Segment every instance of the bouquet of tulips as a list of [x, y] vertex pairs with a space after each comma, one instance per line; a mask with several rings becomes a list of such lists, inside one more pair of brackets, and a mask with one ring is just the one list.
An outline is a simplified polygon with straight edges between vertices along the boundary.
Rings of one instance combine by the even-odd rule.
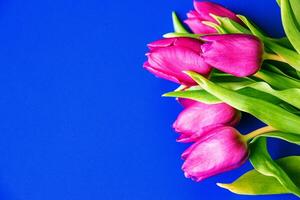
[[[235, 13], [215, 3], [194, 1], [194, 9], [187, 14], [187, 19], [182, 23], [175, 13], [172, 13], [174, 32], [165, 34], [163, 39], [148, 44], [150, 51], [146, 54], [148, 58], [143, 67], [158, 77], [181, 84], [176, 90], [162, 95], [168, 97], [176, 97], [178, 101], [184, 108], [173, 125], [175, 131], [179, 133], [178, 142], [193, 144], [181, 155], [184, 162], [182, 168], [186, 177], [196, 181], [200, 181], [214, 175], [240, 167], [248, 158], [255, 169], [246, 173], [230, 184], [217, 183], [217, 185], [238, 194], [257, 195], [291, 193], [300, 197], [300, 156], [291, 156], [273, 160], [269, 154], [267, 148], [266, 139], [270, 137], [281, 139], [300, 146], [300, 0], [277, 0], [281, 12], [282, 22], [287, 37], [281, 38], [272, 38], [266, 34], [255, 24], [246, 17]], [[235, 127], [241, 119], [241, 112], [248, 113], [265, 123], [266, 126], [247, 134], [241, 134]]]

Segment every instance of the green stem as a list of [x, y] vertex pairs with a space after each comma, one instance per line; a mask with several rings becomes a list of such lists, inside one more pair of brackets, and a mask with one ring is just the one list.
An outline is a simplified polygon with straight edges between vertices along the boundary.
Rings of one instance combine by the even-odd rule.
[[276, 131], [278, 130], [270, 126], [265, 126], [265, 127], [258, 129], [244, 136], [245, 140], [248, 141], [254, 138], [255, 137], [256, 137], [265, 133]]
[[263, 57], [265, 61], [266, 60], [272, 60], [286, 63], [286, 61], [280, 56], [276, 54], [273, 54], [265, 52]]

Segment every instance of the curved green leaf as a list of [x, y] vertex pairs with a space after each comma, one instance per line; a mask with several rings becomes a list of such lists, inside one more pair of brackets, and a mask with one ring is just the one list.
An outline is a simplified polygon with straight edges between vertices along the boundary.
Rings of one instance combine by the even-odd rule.
[[[217, 185], [221, 187], [229, 190], [234, 193], [238, 194], [253, 195], [282, 194], [286, 193], [290, 193], [289, 190], [282, 186], [279, 181], [275, 178], [271, 176], [266, 176], [258, 172], [258, 171], [254, 169], [239, 177], [237, 180], [230, 184], [222, 184], [218, 183]], [[297, 186], [300, 187], [300, 156], [289, 156], [275, 161], [278, 166], [281, 167]]]
[[211, 14], [211, 15], [218, 23], [218, 24], [207, 21], [204, 21], [203, 23], [209, 26], [210, 26], [218, 31], [218, 33], [222, 34], [231, 33], [238, 33], [251, 34], [251, 33], [248, 29], [236, 22], [232, 20], [227, 17], [222, 17], [215, 15]]
[[175, 33], [167, 33], [163, 35], [164, 38], [168, 38], [181, 37], [185, 37], [197, 39], [201, 40], [200, 39], [201, 34], [200, 36], [200, 34], [184, 33], [179, 33], [173, 32]]
[[239, 110], [249, 113], [269, 125], [277, 129], [285, 132], [289, 132], [297, 134], [300, 134], [300, 117], [287, 111], [279, 106], [263, 100], [256, 98], [250, 97], [245, 94], [239, 94], [238, 92], [227, 89], [212, 82], [208, 80], [202, 76], [194, 72], [187, 72], [188, 75], [194, 80], [204, 89], [210, 93], [214, 96], [226, 103], [234, 107]]
[[288, 142], [293, 143], [299, 145], [300, 145], [300, 135], [298, 134], [289, 133], [277, 131], [273, 131], [273, 132], [264, 133], [263, 135], [257, 137], [270, 137], [279, 139], [284, 140]]
[[[215, 80], [217, 84], [232, 90], [237, 90], [238, 93], [247, 95], [255, 98], [259, 98], [272, 103], [280, 105], [281, 104], [285, 105], [283, 101], [278, 98], [264, 92], [259, 91], [255, 89], [248, 87], [247, 86], [253, 83], [255, 83], [256, 82], [248, 78], [239, 78], [231, 76], [219, 76], [217, 77], [212, 77], [212, 80]], [[176, 90], [162, 95], [162, 96], [167, 97], [176, 97], [192, 99], [193, 100], [198, 101], [209, 104], [213, 104], [223, 102], [217, 98], [200, 87], [195, 86], [186, 90]]]
[[217, 98], [206, 91], [204, 90], [186, 90], [184, 91], [175, 91], [163, 94], [162, 96], [167, 97], [173, 97], [186, 98], [201, 102], [208, 104], [214, 104], [222, 102]]
[[249, 87], [272, 95], [294, 106], [299, 109], [300, 109], [300, 100], [299, 102], [300, 96], [300, 89], [296, 88], [292, 88], [283, 90], [275, 90], [266, 83], [264, 82], [257, 82], [255, 83], [243, 86], [240, 87]]
[[249, 28], [252, 33], [253, 34], [258, 37], [262, 40], [264, 41], [266, 38], [266, 36], [264, 32], [257, 26], [244, 16], [242, 15], [237, 15], [237, 17], [241, 19], [245, 25]]
[[269, 40], [265, 40], [265, 45], [281, 57], [290, 65], [295, 69], [298, 70], [300, 70], [300, 54], [290, 49], [284, 47], [280, 45], [273, 41]]
[[263, 70], [259, 70], [255, 75], [255, 77], [257, 77], [265, 81], [275, 88], [280, 89], [299, 88], [300, 88], [300, 81], [289, 76], [281, 72], [281, 74], [276, 73], [265, 70], [261, 69]]
[[[259, 78], [265, 81], [271, 85], [273, 87], [279, 89], [299, 88], [300, 88], [300, 80], [299, 80], [288, 75], [284, 73], [277, 68], [275, 67], [273, 68], [276, 68], [277, 72], [271, 72], [273, 71], [268, 70], [268, 71], [263, 69], [259, 70], [254, 76]], [[271, 65], [268, 65], [268, 66], [269, 69], [274, 66]]]
[[185, 28], [184, 26], [178, 17], [175, 12], [172, 12], [172, 15], [173, 27], [176, 33], [189, 33]]
[[276, 178], [279, 183], [287, 190], [296, 195], [300, 197], [300, 190], [290, 177], [277, 163], [273, 161], [267, 150], [266, 143], [266, 138], [258, 138], [258, 139], [251, 143], [250, 146], [250, 161], [255, 169], [260, 173], [266, 176], [268, 176]]
[[[283, 26], [286, 34], [291, 43], [298, 53], [300, 53], [300, 42], [299, 38], [300, 36], [299, 25], [296, 18], [295, 19], [295, 15], [299, 15], [299, 13], [294, 13], [294, 12], [291, 6], [291, 1], [293, 0], [283, 0], [280, 2], [281, 10], [281, 14]], [[295, 2], [294, 5], [293, 3], [295, 10], [296, 8], [298, 12], [300, 9], [296, 7], [300, 6], [299, 5], [299, 1], [294, 1]]]

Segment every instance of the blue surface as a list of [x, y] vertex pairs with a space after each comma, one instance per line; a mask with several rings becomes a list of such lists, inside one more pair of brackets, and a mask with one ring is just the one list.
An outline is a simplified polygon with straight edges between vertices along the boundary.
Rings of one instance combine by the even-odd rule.
[[[230, 182], [252, 167], [248, 163], [241, 168], [225, 174], [211, 178], [201, 183], [196, 183], [184, 177], [181, 168], [180, 154], [188, 146], [175, 143], [176, 135], [170, 127], [181, 109], [173, 99], [161, 98], [161, 94], [176, 88], [176, 85], [156, 78], [141, 68], [145, 59], [146, 43], [160, 38], [161, 35], [172, 30], [170, 15], [172, 10], [177, 10], [183, 16], [192, 6], [192, 1], [168, 1], [154, 0], [150, 1], [92, 0], [56, 0], [46, 1], [25, 0], [0, 1], [0, 109], [0, 200], [9, 200], [155, 200], [244, 199], [284, 200], [297, 198], [290, 195], [258, 197], [237, 196], [215, 186], [215, 182]], [[218, 0], [229, 8], [250, 17], [275, 37], [283, 34], [280, 22], [279, 10], [274, 0]], [[275, 157], [291, 154], [300, 153], [299, 148], [273, 139], [271, 150]], [[247, 132], [263, 125], [246, 114], [239, 130]]]

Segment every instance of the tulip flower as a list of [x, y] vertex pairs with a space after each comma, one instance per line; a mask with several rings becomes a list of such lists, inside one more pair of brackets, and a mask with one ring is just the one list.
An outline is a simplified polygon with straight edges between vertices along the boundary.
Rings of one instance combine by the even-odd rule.
[[236, 14], [229, 10], [217, 4], [209, 2], [202, 2], [194, 1], [194, 6], [195, 10], [190, 11], [187, 15], [188, 19], [184, 21], [194, 33], [199, 34], [213, 34], [218, 32], [213, 28], [202, 23], [205, 21], [213, 22], [214, 23], [219, 23], [210, 15], [213, 14], [222, 17], [227, 17], [234, 21], [238, 23], [243, 24], [241, 20], [236, 16]]
[[205, 63], [200, 55], [201, 51], [201, 46], [202, 44], [200, 40], [189, 38], [167, 38], [169, 39], [164, 39], [153, 42], [148, 45], [150, 52], [146, 54], [149, 60], [144, 63], [144, 68], [159, 77], [181, 84], [189, 86], [196, 85], [196, 84], [190, 77], [183, 73], [183, 71], [190, 70], [201, 74], [205, 76], [208, 76], [212, 69], [209, 65]]
[[192, 142], [196, 141], [200, 138], [204, 136], [217, 127], [222, 126], [235, 126], [239, 122], [241, 115], [239, 111], [232, 107], [224, 103], [212, 104], [205, 104], [203, 103], [185, 99], [179, 99], [179, 101], [185, 108], [179, 115], [176, 121], [174, 122], [173, 127], [176, 132], [180, 133], [180, 137], [176, 140], [179, 142]]
[[264, 51], [263, 44], [258, 38], [252, 35], [242, 34], [226, 34], [222, 35], [216, 35], [204, 36], [200, 38], [205, 42], [201, 47], [203, 53], [202, 54], [204, 61], [210, 65], [222, 71], [233, 75], [239, 77], [249, 76], [254, 74], [259, 70], [263, 60], [263, 55]]
[[247, 144], [242, 135], [235, 129], [231, 127], [227, 126], [228, 127], [220, 127], [210, 132], [206, 137], [201, 139], [188, 148], [182, 155], [182, 157], [185, 161], [182, 168], [186, 177], [196, 181], [200, 181], [212, 176], [234, 169], [240, 166], [247, 160], [248, 156]]
[[177, 100], [181, 106], [182, 105], [185, 109], [186, 108], [194, 104], [195, 104], [199, 103], [197, 101], [185, 98], [177, 98]]

